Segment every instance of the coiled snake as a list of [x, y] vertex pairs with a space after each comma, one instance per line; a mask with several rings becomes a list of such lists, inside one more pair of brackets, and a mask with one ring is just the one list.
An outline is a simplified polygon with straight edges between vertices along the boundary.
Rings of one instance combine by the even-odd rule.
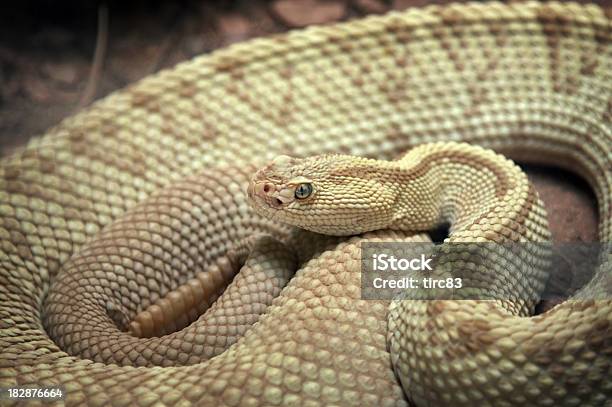
[[[570, 300], [539, 316], [526, 317], [534, 305], [496, 301], [393, 301], [360, 300], [360, 242], [387, 239], [413, 241], [426, 238], [409, 230], [424, 230], [443, 218], [451, 220], [451, 239], [548, 240], [545, 216], [534, 191], [516, 165], [486, 149], [452, 141], [479, 145], [517, 159], [557, 165], [579, 173], [591, 183], [598, 199], [600, 241], [611, 241], [612, 133], [612, 36], [609, 16], [596, 6], [570, 3], [492, 3], [428, 7], [246, 42], [182, 64], [111, 95], [31, 142], [25, 150], [3, 160], [0, 172], [0, 386], [63, 384], [69, 405], [383, 405], [602, 406], [612, 400], [612, 317], [611, 252], [604, 252], [595, 277]], [[285, 220], [312, 230], [344, 235], [391, 227], [351, 238], [326, 238], [279, 223]], [[343, 153], [299, 160], [282, 156], [255, 172], [279, 154], [307, 157], [327, 153]], [[390, 160], [410, 150], [400, 161], [373, 161], [346, 155]], [[533, 275], [533, 286], [541, 285], [544, 277]]]

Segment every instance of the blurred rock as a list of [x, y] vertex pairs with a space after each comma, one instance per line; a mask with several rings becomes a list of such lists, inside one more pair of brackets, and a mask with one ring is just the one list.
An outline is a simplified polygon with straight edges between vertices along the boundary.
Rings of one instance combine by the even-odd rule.
[[251, 29], [251, 22], [244, 17], [239, 14], [235, 14], [223, 14], [220, 16], [218, 21], [219, 27], [222, 33], [237, 40], [239, 40], [247, 37], [249, 32]]
[[79, 78], [78, 71], [75, 65], [68, 63], [59, 63], [47, 62], [42, 65], [42, 69], [43, 73], [53, 80], [60, 83], [70, 85], [75, 83]]
[[272, 13], [281, 21], [285, 24], [291, 27], [302, 27], [312, 24], [321, 24], [339, 20], [346, 14], [346, 3], [340, 0], [336, 1], [330, 0], [277, 0], [272, 2], [271, 7]]
[[24, 80], [22, 84], [24, 90], [26, 94], [32, 101], [41, 103], [45, 103], [49, 102], [51, 95], [50, 90], [45, 81], [37, 76], [33, 75], [28, 75]]
[[205, 47], [205, 43], [203, 40], [202, 35], [198, 34], [193, 34], [184, 38], [182, 42], [182, 46], [189, 55], [197, 55], [209, 50]]
[[159, 60], [162, 49], [161, 43], [152, 44], [141, 41], [131, 40], [133, 41], [125, 41], [120, 45], [109, 51], [107, 59], [105, 63], [115, 75], [125, 83], [133, 82], [140, 79], [150, 73], [154, 71]]
[[392, 6], [393, 9], [398, 10], [402, 10], [411, 7], [419, 7], [426, 6], [426, 5], [438, 3], [439, 2], [434, 1], [424, 0], [394, 0]]
[[355, 0], [354, 3], [357, 8], [362, 11], [368, 13], [383, 13], [388, 10], [388, 6], [381, 0]]

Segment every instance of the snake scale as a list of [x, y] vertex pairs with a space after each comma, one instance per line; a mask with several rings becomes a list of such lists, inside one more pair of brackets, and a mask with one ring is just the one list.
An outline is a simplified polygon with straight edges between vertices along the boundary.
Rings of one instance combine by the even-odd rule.
[[[612, 398], [612, 255], [604, 251], [596, 275], [574, 297], [540, 316], [526, 317], [532, 306], [492, 301], [373, 301], [360, 298], [360, 243], [380, 240], [423, 241], [427, 236], [408, 232], [430, 227], [441, 214], [458, 222], [451, 225], [451, 237], [546, 241], [546, 215], [518, 167], [487, 148], [515, 159], [566, 167], [587, 179], [598, 197], [600, 242], [611, 242], [612, 150], [612, 33], [609, 13], [594, 5], [526, 2], [432, 6], [249, 41], [195, 59], [145, 79], [107, 97], [68, 119], [2, 162], [0, 172], [0, 386], [63, 385], [68, 405], [235, 405], [610, 406]], [[405, 185], [388, 192], [402, 209], [391, 213], [372, 167], [397, 177], [405, 171], [411, 182], [446, 177], [437, 167], [461, 173], [455, 185], [417, 196]], [[330, 169], [341, 185], [371, 186], [366, 195], [378, 210], [356, 205], [349, 215], [324, 199]], [[322, 216], [291, 214], [291, 202], [312, 193]], [[491, 209], [474, 218], [454, 207], [474, 210], [472, 202], [495, 202], [503, 211]], [[341, 235], [371, 231], [354, 237], [325, 237], [291, 227], [279, 220]], [[435, 216], [425, 208], [428, 195], [444, 201]], [[471, 185], [475, 192], [463, 196], [461, 191]], [[283, 154], [310, 159], [275, 158]]]

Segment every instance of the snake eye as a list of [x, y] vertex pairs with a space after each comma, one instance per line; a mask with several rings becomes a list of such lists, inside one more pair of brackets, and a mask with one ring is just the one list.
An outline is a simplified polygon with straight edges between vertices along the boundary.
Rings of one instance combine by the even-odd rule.
[[303, 183], [298, 185], [295, 191], [295, 198], [300, 199], [304, 199], [308, 197], [312, 194], [313, 189], [312, 184], [308, 183]]

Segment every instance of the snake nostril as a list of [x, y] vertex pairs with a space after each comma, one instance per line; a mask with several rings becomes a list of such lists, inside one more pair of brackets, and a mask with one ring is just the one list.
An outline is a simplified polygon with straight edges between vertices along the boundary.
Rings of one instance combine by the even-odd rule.
[[270, 192], [270, 188], [271, 189], [269, 184], [265, 184], [263, 188], [263, 191], [266, 193]]

